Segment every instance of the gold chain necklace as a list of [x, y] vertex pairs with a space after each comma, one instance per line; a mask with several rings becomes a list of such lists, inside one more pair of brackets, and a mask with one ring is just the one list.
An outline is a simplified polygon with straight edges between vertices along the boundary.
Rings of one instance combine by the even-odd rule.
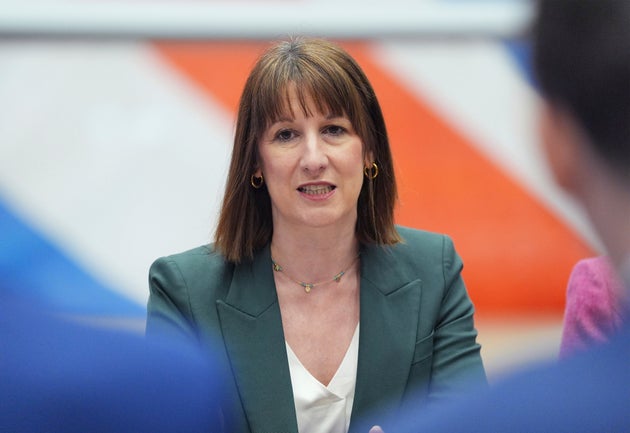
[[357, 255], [346, 269], [341, 271], [335, 275], [332, 279], [318, 282], [310, 283], [298, 280], [289, 275], [273, 258], [271, 258], [273, 270], [277, 272], [281, 272], [285, 274], [290, 280], [303, 287], [306, 293], [308, 293], [315, 287], [335, 282], [339, 283], [341, 278], [345, 275], [348, 270], [351, 269], [354, 264], [358, 259], [360, 255]]

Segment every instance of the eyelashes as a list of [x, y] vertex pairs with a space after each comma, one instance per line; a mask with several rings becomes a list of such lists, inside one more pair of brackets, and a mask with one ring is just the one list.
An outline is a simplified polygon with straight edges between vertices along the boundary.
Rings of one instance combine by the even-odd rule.
[[277, 141], [283, 142], [287, 142], [294, 138], [296, 135], [295, 131], [288, 129], [282, 129], [275, 134], [274, 139]]
[[327, 134], [335, 136], [341, 135], [348, 131], [343, 127], [339, 125], [331, 125], [327, 127], [324, 130]]
[[[289, 142], [296, 138], [300, 135], [297, 131], [292, 129], [286, 128], [287, 129], [282, 129], [275, 133], [274, 138], [275, 141], [283, 142]], [[321, 133], [333, 137], [337, 137], [345, 134], [348, 130], [344, 127], [340, 125], [332, 124], [334, 125], [327, 125], [321, 129]]]

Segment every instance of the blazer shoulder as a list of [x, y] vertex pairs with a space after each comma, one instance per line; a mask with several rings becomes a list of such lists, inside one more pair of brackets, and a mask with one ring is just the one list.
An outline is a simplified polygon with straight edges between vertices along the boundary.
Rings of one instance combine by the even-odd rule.
[[403, 241], [393, 247], [399, 267], [408, 267], [408, 271], [422, 276], [425, 281], [435, 279], [439, 281], [446, 278], [446, 274], [459, 273], [463, 266], [461, 258], [455, 249], [452, 239], [446, 234], [405, 227], [397, 227]]
[[207, 295], [220, 291], [227, 286], [226, 281], [230, 281], [234, 266], [226, 260], [224, 256], [214, 250], [213, 244], [207, 244], [182, 252], [158, 258], [151, 266], [149, 274], [151, 279], [162, 278], [179, 281], [185, 285], [190, 296], [194, 297], [197, 294], [203, 293]]
[[187, 266], [200, 264], [216, 266], [220, 266], [227, 263], [223, 256], [219, 253], [215, 251], [213, 244], [207, 244], [181, 252], [161, 257], [156, 260], [156, 262], [166, 261], [175, 263], [179, 266], [187, 267]]
[[415, 264], [417, 259], [423, 259], [424, 262], [430, 262], [435, 264], [435, 262], [442, 262], [454, 255], [454, 248], [452, 239], [448, 235], [440, 233], [423, 230], [400, 226], [396, 227], [403, 241], [393, 246], [392, 249], [393, 254], [397, 255], [401, 258], [406, 257], [412, 258]]
[[419, 279], [423, 280], [426, 287], [436, 285], [443, 286], [446, 274], [456, 271], [459, 266], [459, 259], [448, 236], [443, 234], [405, 227], [397, 226], [398, 231], [402, 239], [398, 244], [387, 246], [367, 246], [362, 254], [362, 271], [367, 279], [374, 283], [377, 287], [386, 288], [398, 287], [407, 282]]

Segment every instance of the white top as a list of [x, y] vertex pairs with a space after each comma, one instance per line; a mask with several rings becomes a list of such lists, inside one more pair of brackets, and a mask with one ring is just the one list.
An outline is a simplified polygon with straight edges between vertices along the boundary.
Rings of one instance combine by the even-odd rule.
[[357, 324], [354, 334], [346, 353], [337, 371], [329, 384], [325, 386], [311, 375], [309, 371], [305, 368], [287, 343], [286, 345], [299, 433], [348, 433], [349, 426], [354, 397], [358, 357], [359, 325]]

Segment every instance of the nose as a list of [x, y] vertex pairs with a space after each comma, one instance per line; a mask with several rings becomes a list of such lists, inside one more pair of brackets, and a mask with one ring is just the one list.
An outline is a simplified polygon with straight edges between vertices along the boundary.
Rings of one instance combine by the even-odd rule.
[[320, 135], [315, 132], [310, 132], [305, 135], [302, 158], [300, 162], [302, 169], [311, 174], [318, 174], [326, 168], [328, 164], [328, 157], [326, 153], [326, 144]]

